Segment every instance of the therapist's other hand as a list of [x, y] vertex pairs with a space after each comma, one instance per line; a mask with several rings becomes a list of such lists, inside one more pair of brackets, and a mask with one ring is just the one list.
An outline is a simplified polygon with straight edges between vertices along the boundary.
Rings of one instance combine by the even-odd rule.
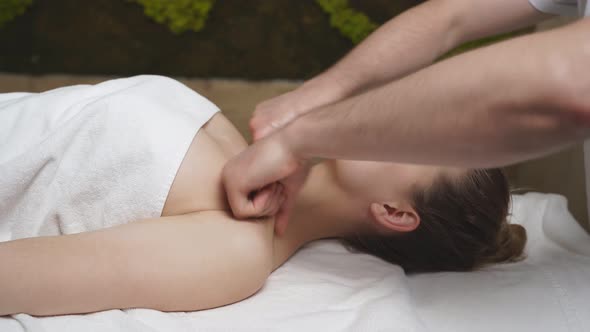
[[303, 103], [306, 101], [299, 99], [297, 90], [295, 90], [264, 101], [257, 105], [250, 120], [249, 124], [252, 135], [254, 141], [260, 140], [286, 125], [294, 119], [308, 110]]
[[308, 175], [310, 166], [308, 161], [296, 156], [287, 144], [282, 140], [280, 135], [276, 134], [261, 140], [250, 146], [227, 163], [223, 170], [223, 182], [230, 206], [235, 217], [239, 219], [254, 218], [269, 216], [275, 216], [275, 233], [280, 236], [284, 234], [287, 227], [290, 214], [294, 206], [295, 200]]
[[342, 83], [348, 80], [332, 76], [325, 78], [321, 74], [303, 84], [294, 90], [262, 102], [256, 106], [249, 124], [254, 141], [262, 139], [282, 128], [298, 117], [303, 115], [319, 107], [333, 103], [346, 97], [352, 90], [346, 88]]

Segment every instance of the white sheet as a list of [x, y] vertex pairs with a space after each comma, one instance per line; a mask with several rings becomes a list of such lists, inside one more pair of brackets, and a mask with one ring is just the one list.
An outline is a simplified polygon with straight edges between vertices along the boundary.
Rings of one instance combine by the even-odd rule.
[[442, 273], [409, 277], [410, 291], [418, 312], [428, 330], [433, 331], [565, 331], [590, 331], [590, 237], [576, 222], [568, 211], [566, 199], [562, 196], [531, 193], [515, 197], [513, 209], [513, 221], [526, 227], [529, 239], [526, 249], [528, 257], [525, 261], [515, 264], [499, 265], [474, 273]]
[[215, 331], [454, 331], [590, 331], [590, 254], [590, 238], [573, 219], [567, 210], [565, 198], [559, 196], [533, 193], [514, 197], [513, 220], [524, 225], [529, 233], [528, 258], [520, 263], [492, 267], [473, 273], [442, 273], [407, 276], [398, 268], [363, 254], [351, 254], [336, 242], [327, 241], [309, 245], [272, 275], [264, 289], [258, 294], [240, 303], [216, 309], [193, 313], [163, 313], [151, 310], [139, 309], [123, 311], [115, 310], [85, 315], [39, 318], [23, 315], [0, 319], [0, 332], [23, 331]]

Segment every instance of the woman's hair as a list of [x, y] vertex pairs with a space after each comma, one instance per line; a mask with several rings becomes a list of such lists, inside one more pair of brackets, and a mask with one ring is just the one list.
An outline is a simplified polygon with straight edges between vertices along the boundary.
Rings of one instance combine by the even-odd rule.
[[407, 272], [452, 271], [467, 271], [492, 263], [516, 261], [522, 259], [526, 236], [525, 229], [520, 225], [508, 224], [506, 220], [510, 202], [510, 194], [507, 178], [500, 169], [481, 170], [477, 169], [457, 178], [441, 175], [428, 188], [414, 190], [413, 205], [420, 218], [420, 224], [414, 231], [391, 236], [359, 235], [345, 241], [354, 249], [372, 254], [392, 263], [400, 265]]

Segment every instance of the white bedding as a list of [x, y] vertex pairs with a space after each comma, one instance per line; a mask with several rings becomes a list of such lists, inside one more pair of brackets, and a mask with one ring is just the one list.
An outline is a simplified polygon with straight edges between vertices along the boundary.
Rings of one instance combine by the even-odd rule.
[[451, 331], [590, 331], [590, 273], [590, 239], [567, 211], [565, 199], [561, 196], [531, 193], [514, 197], [513, 222], [521, 223], [527, 228], [529, 239], [527, 247], [528, 258], [520, 263], [496, 266], [472, 273], [442, 273], [405, 276], [402, 270], [367, 255], [348, 253], [338, 242], [326, 241], [309, 245], [273, 274], [261, 292], [246, 300], [236, 304], [211, 310], [192, 313], [164, 313], [147, 309], [116, 310], [84, 315], [37, 318], [22, 314], [0, 319], [0, 332], [25, 331], [164, 331], [168, 332], [195, 331]]

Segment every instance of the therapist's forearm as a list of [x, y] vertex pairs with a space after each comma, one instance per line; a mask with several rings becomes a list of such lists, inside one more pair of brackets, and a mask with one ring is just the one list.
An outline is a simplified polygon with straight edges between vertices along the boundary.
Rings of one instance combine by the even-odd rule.
[[399, 78], [427, 66], [442, 55], [463, 42], [524, 27], [547, 17], [531, 7], [527, 0], [430, 0], [401, 14], [383, 25], [340, 61], [323, 73], [305, 83], [296, 91], [300, 95], [296, 103], [313, 108], [339, 100], [364, 90]]
[[321, 108], [297, 119], [277, 135], [302, 157], [316, 157], [440, 164], [467, 167], [488, 167], [504, 165], [539, 156], [559, 149], [575, 141], [587, 136], [590, 88], [589, 75], [585, 74], [590, 66], [589, 56], [584, 50], [590, 48], [587, 36], [590, 29], [590, 20], [583, 21], [554, 31], [523, 37], [458, 56], [439, 63], [399, 80], [338, 103]]

